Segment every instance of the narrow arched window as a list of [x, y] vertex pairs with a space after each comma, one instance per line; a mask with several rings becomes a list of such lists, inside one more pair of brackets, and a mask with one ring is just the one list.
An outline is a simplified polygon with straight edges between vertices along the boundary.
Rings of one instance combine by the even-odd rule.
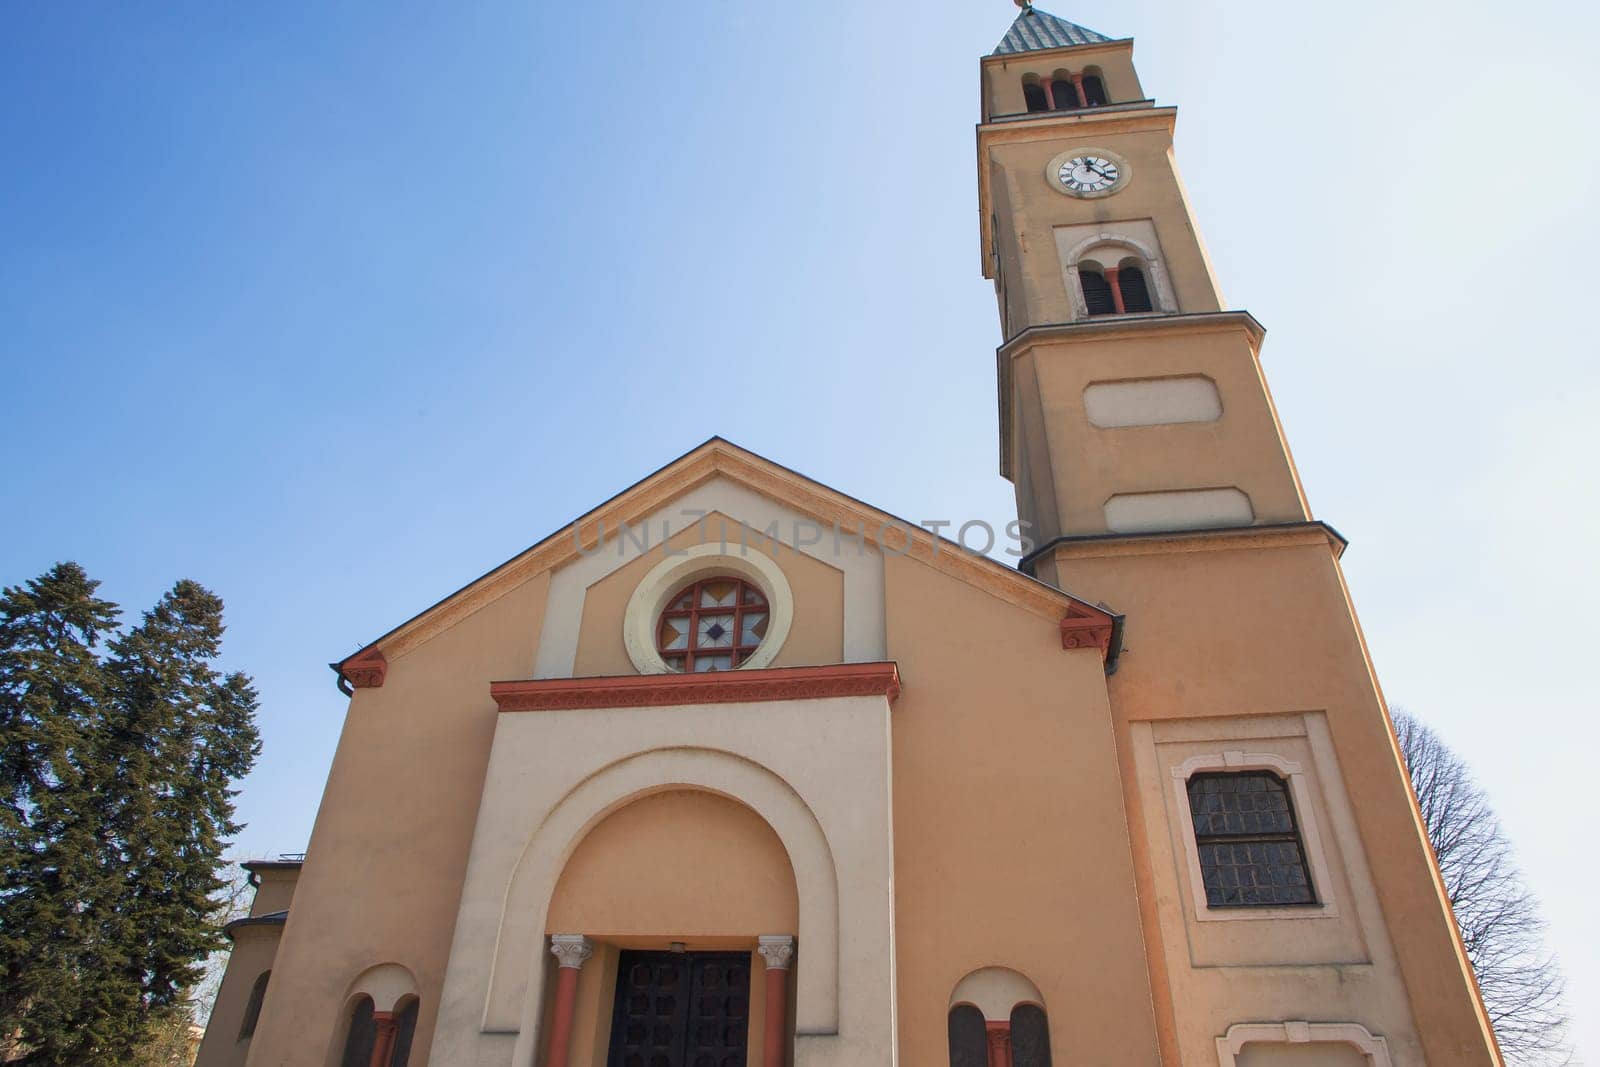
[[1153, 311], [1153, 307], [1146, 277], [1142, 269], [1134, 263], [1127, 263], [1120, 268], [1117, 275], [1117, 282], [1122, 300], [1123, 311], [1128, 313]]
[[398, 1015], [396, 1037], [389, 1067], [407, 1067], [415, 1032], [419, 1010], [419, 1001], [412, 999]]
[[1109, 99], [1107, 95], [1102, 77], [1097, 74], [1086, 74], [1082, 77], [1082, 87], [1086, 106], [1091, 107], [1103, 106], [1109, 103]]
[[253, 985], [247, 1001], [237, 1040], [243, 1041], [252, 1037], [256, 1029], [264, 997], [271, 972], [268, 970], [259, 975]]
[[1064, 76], [1058, 76], [1051, 82], [1051, 94], [1056, 110], [1076, 110], [1080, 106], [1076, 89], [1072, 81]]
[[1079, 278], [1088, 314], [1092, 316], [1107, 315], [1116, 313], [1116, 306], [1110, 283], [1106, 277], [1100, 270], [1090, 267], [1079, 267]]
[[1049, 101], [1043, 85], [1035, 78], [1031, 78], [1023, 82], [1023, 89], [1027, 112], [1041, 112], [1049, 109]]
[[370, 997], [363, 995], [356, 1000], [350, 1009], [349, 1024], [339, 1067], [370, 1067], [372, 1056], [377, 1034], [374, 1016], [374, 1004]]
[[1012, 1059], [1012, 1067], [1052, 1067], [1047, 1016], [1043, 1008], [1034, 1004], [1021, 1003], [1015, 1006], [1010, 1016], [1010, 1039]]
[[981, 1010], [970, 1004], [960, 1004], [951, 1009], [948, 1016], [948, 1032], [950, 1067], [988, 1067], [989, 1063], [986, 1021]]
[[1207, 905], [1211, 907], [1245, 907], [1312, 904], [1315, 898], [1289, 788], [1283, 780], [1267, 770], [1235, 773], [1199, 773], [1188, 779], [1187, 790]]

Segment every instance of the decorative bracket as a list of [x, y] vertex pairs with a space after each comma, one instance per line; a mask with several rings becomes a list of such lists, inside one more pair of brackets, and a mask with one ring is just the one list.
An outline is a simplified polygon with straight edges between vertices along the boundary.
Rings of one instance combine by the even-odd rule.
[[382, 652], [376, 648], [369, 648], [349, 658], [338, 665], [338, 670], [348, 681], [353, 688], [379, 688], [383, 686], [387, 668], [387, 661]]
[[1062, 646], [1064, 650], [1093, 647], [1099, 649], [1103, 661], [1109, 657], [1116, 619], [1109, 613], [1082, 603], [1074, 602], [1060, 623]]

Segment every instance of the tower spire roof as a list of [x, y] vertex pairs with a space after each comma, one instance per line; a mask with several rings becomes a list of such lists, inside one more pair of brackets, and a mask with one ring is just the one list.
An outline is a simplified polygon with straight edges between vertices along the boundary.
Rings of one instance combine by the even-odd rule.
[[1036, 8], [1031, 3], [1021, 2], [1021, 11], [993, 53], [999, 55], [1050, 49], [1111, 41], [1109, 37]]

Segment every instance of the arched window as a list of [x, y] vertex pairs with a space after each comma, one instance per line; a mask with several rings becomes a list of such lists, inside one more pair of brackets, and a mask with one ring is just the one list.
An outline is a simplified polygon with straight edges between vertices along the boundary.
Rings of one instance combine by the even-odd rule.
[[1127, 260], [1120, 267], [1117, 273], [1116, 283], [1120, 291], [1124, 313], [1151, 312], [1153, 307], [1146, 277], [1137, 260]]
[[399, 1013], [396, 1020], [397, 1028], [394, 1047], [390, 1060], [389, 1067], [408, 1067], [409, 1060], [419, 1012], [419, 1001], [412, 997]]
[[241, 1041], [250, 1039], [255, 1032], [271, 971], [269, 970], [259, 975], [253, 985], [248, 999], [237, 1039]]
[[1187, 789], [1207, 906], [1214, 907], [1249, 907], [1316, 904], [1299, 828], [1287, 783], [1269, 771], [1198, 773], [1189, 778]]
[[1049, 109], [1049, 102], [1045, 89], [1036, 76], [1029, 75], [1023, 82], [1023, 89], [1027, 112], [1041, 112]]
[[989, 1067], [987, 1028], [983, 1012], [972, 1004], [959, 1004], [951, 1008], [948, 1017], [948, 1032], [950, 1067]]
[[1079, 265], [1079, 278], [1088, 314], [1094, 316], [1114, 314], [1118, 311], [1110, 282], [1097, 263], [1085, 263]]
[[1036, 1004], [1022, 1003], [1014, 1007], [1010, 1016], [1011, 1067], [1052, 1067], [1047, 1016], [1044, 1009]]
[[373, 1049], [376, 1041], [377, 1029], [374, 1017], [374, 1003], [370, 997], [361, 995], [350, 1008], [349, 1026], [339, 1067], [370, 1067]]
[[1050, 88], [1053, 103], [1056, 110], [1075, 110], [1079, 108], [1080, 103], [1077, 91], [1070, 76], [1064, 72], [1057, 72], [1053, 77]]
[[1109, 103], [1109, 98], [1105, 89], [1103, 77], [1092, 68], [1084, 73], [1081, 83], [1086, 106], [1091, 107], [1103, 106]]

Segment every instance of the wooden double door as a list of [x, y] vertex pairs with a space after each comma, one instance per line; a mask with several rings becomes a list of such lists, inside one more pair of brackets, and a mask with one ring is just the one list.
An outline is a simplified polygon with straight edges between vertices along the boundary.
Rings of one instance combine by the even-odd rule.
[[746, 1067], [749, 1015], [750, 955], [746, 953], [685, 953], [625, 951], [620, 954], [607, 1067]]

